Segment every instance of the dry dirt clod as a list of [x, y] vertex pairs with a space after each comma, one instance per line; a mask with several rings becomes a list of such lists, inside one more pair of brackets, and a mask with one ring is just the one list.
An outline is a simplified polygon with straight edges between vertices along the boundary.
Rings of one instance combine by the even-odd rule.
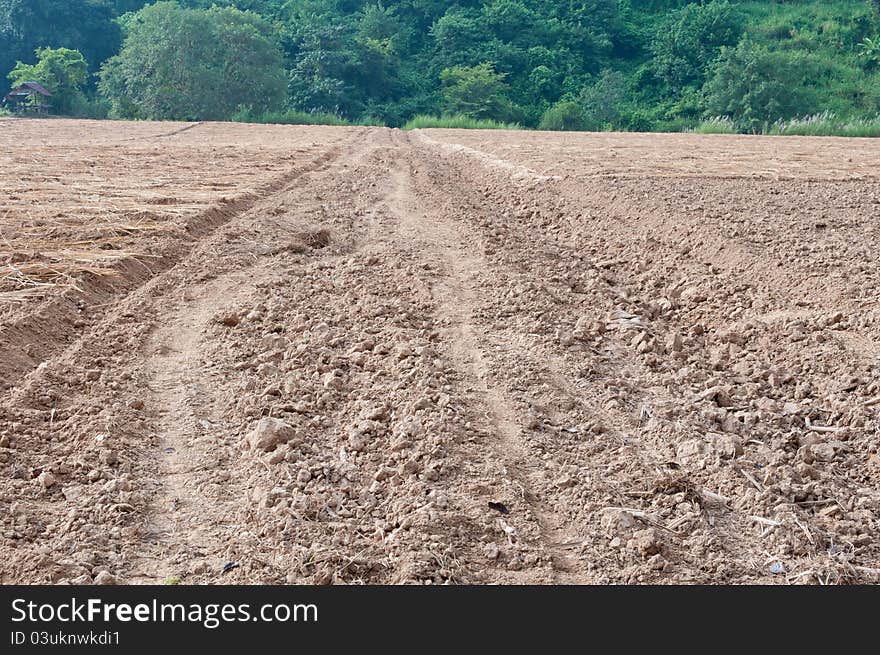
[[237, 327], [241, 322], [242, 318], [240, 313], [234, 312], [227, 312], [219, 315], [216, 320], [219, 324], [228, 327]]
[[280, 444], [288, 442], [296, 436], [296, 431], [294, 427], [279, 419], [271, 418], [265, 418], [260, 420], [246, 436], [245, 440], [251, 449], [266, 452], [273, 450]]
[[97, 573], [94, 578], [94, 585], [115, 585], [119, 584], [116, 577], [107, 571], [103, 570]]
[[634, 533], [632, 538], [627, 543], [628, 548], [637, 552], [646, 558], [659, 554], [662, 548], [662, 543], [659, 538], [656, 530], [652, 528], [648, 528]]
[[37, 481], [44, 490], [47, 490], [55, 485], [57, 481], [56, 477], [50, 472], [44, 471], [37, 476]]

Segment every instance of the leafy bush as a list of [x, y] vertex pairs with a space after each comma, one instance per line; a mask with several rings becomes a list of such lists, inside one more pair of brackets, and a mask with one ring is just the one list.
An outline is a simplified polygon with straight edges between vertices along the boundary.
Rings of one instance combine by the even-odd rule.
[[736, 45], [743, 30], [741, 20], [727, 1], [713, 0], [706, 4], [690, 4], [673, 14], [671, 20], [659, 29], [652, 44], [653, 63], [657, 76], [666, 83], [671, 91], [678, 91], [690, 85], [698, 87], [704, 83], [706, 72], [722, 47]]
[[559, 131], [578, 131], [586, 129], [586, 123], [581, 105], [574, 101], [569, 100], [562, 101], [551, 107], [544, 113], [538, 126], [538, 130]]
[[862, 64], [867, 70], [872, 70], [880, 66], [880, 37], [874, 38], [867, 37], [857, 46], [857, 52], [862, 62]]
[[621, 128], [622, 118], [625, 111], [631, 107], [631, 95], [627, 86], [627, 79], [621, 72], [612, 70], [605, 70], [594, 84], [583, 89], [577, 100], [582, 108], [584, 119], [584, 129], [595, 131]]
[[505, 75], [495, 71], [492, 65], [487, 62], [471, 67], [457, 66], [444, 69], [440, 77], [443, 87], [444, 108], [449, 115], [461, 115], [476, 119], [486, 119], [498, 121], [514, 121], [518, 112], [507, 96], [507, 86], [504, 82]]
[[103, 98], [88, 98], [84, 97], [72, 107], [70, 115], [77, 118], [102, 120], [108, 118], [112, 108], [110, 102]]
[[620, 121], [618, 129], [637, 132], [648, 132], [658, 130], [657, 122], [653, 118], [648, 111], [643, 110], [636, 108], [629, 108], [621, 113]]

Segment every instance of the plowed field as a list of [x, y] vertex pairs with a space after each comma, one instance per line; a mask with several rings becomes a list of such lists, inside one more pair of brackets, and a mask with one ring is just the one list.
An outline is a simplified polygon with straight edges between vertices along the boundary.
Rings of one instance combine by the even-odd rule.
[[0, 583], [351, 584], [880, 583], [880, 170], [873, 140], [671, 135], [488, 132], [6, 119], [0, 127]]

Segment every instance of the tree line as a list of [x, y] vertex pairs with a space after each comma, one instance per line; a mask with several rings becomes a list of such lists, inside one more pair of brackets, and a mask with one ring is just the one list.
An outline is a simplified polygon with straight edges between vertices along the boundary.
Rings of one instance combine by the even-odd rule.
[[775, 122], [824, 112], [850, 118], [880, 115], [880, 0], [816, 1], [649, 0], [184, 0], [149, 3], [139, 0], [0, 0], [0, 74], [8, 72], [7, 87], [34, 80], [51, 90], [54, 112], [77, 116], [172, 120], [239, 120], [296, 122], [309, 117], [400, 126], [416, 115], [451, 115], [550, 129], [597, 130], [679, 130], [719, 116], [740, 131], [760, 131]]

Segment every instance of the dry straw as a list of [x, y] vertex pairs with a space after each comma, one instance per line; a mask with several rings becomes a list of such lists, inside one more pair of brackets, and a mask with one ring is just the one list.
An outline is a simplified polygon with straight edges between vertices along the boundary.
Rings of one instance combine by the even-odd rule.
[[[146, 258], [151, 256], [126, 248], [135, 234], [167, 232], [177, 229], [172, 223], [149, 220], [125, 221], [106, 220], [98, 223], [91, 222], [82, 217], [69, 218], [53, 221], [23, 221], [0, 232], [0, 303], [19, 303], [37, 297], [41, 297], [60, 287], [81, 290], [79, 285], [84, 276], [114, 277], [119, 274], [115, 264], [124, 260]], [[92, 238], [71, 238], [87, 232]]]

